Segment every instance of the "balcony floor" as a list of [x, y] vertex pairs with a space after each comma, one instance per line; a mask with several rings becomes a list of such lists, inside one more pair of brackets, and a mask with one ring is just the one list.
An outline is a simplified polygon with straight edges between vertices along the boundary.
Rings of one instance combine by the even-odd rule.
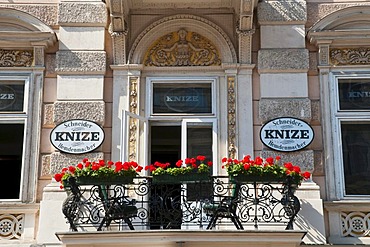
[[55, 234], [65, 247], [93, 247], [97, 246], [102, 247], [126, 247], [139, 246], [162, 247], [226, 247], [240, 247], [244, 246], [265, 247], [293, 247], [300, 246], [302, 240], [306, 233], [305, 231], [289, 230], [278, 231], [244, 230], [164, 230], [135, 230], [131, 231], [111, 231], [89, 232], [59, 232]]

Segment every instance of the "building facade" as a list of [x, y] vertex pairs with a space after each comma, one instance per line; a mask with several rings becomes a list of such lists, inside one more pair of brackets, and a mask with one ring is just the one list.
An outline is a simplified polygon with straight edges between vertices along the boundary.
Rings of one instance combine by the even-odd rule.
[[[210, 241], [215, 246], [243, 246], [247, 243], [260, 246], [298, 246], [302, 244], [351, 246], [358, 244], [370, 245], [370, 162], [368, 137], [370, 122], [369, 90], [370, 84], [370, 4], [366, 1], [339, 1], [303, 0], [285, 1], [223, 0], [113, 0], [101, 1], [39, 0], [0, 1], [0, 161], [7, 177], [0, 195], [0, 245], [9, 246], [64, 246], [106, 246], [145, 245], [143, 238], [151, 239], [152, 246], [209, 246]], [[301, 208], [293, 231], [268, 230], [264, 231], [222, 231], [169, 232], [163, 231], [136, 231], [131, 240], [121, 232], [71, 233], [61, 210], [66, 195], [52, 175], [86, 157], [92, 160], [133, 160], [145, 165], [165, 157], [172, 160], [194, 155], [200, 152], [212, 158], [214, 175], [226, 174], [221, 165], [222, 157], [241, 158], [246, 155], [269, 157], [278, 155], [312, 173], [312, 178], [302, 184], [296, 194], [300, 201]], [[313, 141], [299, 149], [286, 151], [267, 146], [260, 140], [260, 130], [268, 121], [288, 117], [306, 122], [315, 132]], [[90, 121], [102, 127], [105, 134], [104, 141], [91, 152], [74, 153], [52, 144], [51, 133], [56, 126], [75, 119]]]

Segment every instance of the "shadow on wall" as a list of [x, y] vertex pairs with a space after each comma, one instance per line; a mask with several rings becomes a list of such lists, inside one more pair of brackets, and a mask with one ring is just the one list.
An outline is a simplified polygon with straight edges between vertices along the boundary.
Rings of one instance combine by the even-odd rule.
[[[323, 212], [318, 212], [316, 208], [312, 207], [312, 203], [304, 199], [300, 201], [301, 205], [301, 209], [297, 216], [295, 220], [295, 225], [294, 229], [307, 231], [307, 233], [303, 239], [303, 242], [307, 244], [327, 244], [325, 233], [324, 221], [324, 217]], [[320, 203], [322, 203], [321, 201], [320, 199]]]

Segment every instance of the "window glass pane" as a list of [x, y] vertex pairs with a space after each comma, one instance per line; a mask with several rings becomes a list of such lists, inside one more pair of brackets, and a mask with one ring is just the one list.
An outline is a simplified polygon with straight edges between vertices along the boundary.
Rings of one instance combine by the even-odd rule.
[[346, 195], [370, 195], [370, 127], [370, 123], [342, 123], [341, 128], [342, 137], [344, 169], [345, 185]]
[[0, 124], [0, 164], [2, 173], [5, 174], [7, 179], [0, 179], [0, 187], [3, 188], [0, 192], [0, 199], [19, 199], [20, 193], [20, 183], [22, 163], [23, 142], [24, 128], [24, 124]]
[[212, 113], [211, 90], [211, 83], [153, 83], [153, 113]]
[[370, 79], [341, 79], [338, 84], [339, 98], [339, 104], [341, 110], [370, 110]]
[[212, 158], [212, 125], [210, 124], [204, 125], [204, 123], [201, 124], [197, 123], [192, 123], [190, 124], [192, 125], [188, 124], [187, 135], [187, 156], [190, 157], [195, 157], [199, 155], [203, 155], [206, 156], [207, 160], [211, 160]]
[[[212, 125], [210, 124], [204, 125], [204, 122], [200, 125], [197, 123], [191, 123], [187, 130], [187, 157], [197, 157], [198, 155], [202, 155], [206, 157], [206, 162], [212, 161]], [[212, 183], [204, 183], [201, 185], [203, 190], [199, 190], [199, 185], [195, 184], [188, 184], [187, 191], [187, 199], [190, 201], [199, 199], [204, 199], [209, 198], [213, 191]]]

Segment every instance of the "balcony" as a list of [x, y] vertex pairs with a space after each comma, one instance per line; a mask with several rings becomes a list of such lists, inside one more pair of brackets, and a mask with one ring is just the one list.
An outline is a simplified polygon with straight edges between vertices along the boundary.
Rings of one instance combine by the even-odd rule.
[[208, 242], [215, 246], [224, 246], [225, 242], [233, 244], [227, 246], [239, 246], [243, 244], [262, 241], [268, 244], [281, 242], [283, 246], [298, 246], [306, 232], [293, 230], [293, 222], [300, 209], [300, 204], [298, 199], [294, 194], [296, 186], [288, 181], [283, 182], [241, 181], [232, 181], [226, 176], [214, 176], [206, 180], [178, 181], [156, 181], [149, 177], [138, 177], [130, 184], [115, 184], [107, 183], [86, 185], [79, 185], [72, 181], [67, 192], [69, 194], [63, 205], [63, 211], [71, 230], [64, 233], [57, 233], [58, 238], [67, 246], [98, 238], [103, 235], [106, 242], [100, 246], [109, 246], [107, 236], [130, 244], [142, 242], [144, 238], [149, 238], [152, 246], [181, 246], [186, 242], [186, 247]]

